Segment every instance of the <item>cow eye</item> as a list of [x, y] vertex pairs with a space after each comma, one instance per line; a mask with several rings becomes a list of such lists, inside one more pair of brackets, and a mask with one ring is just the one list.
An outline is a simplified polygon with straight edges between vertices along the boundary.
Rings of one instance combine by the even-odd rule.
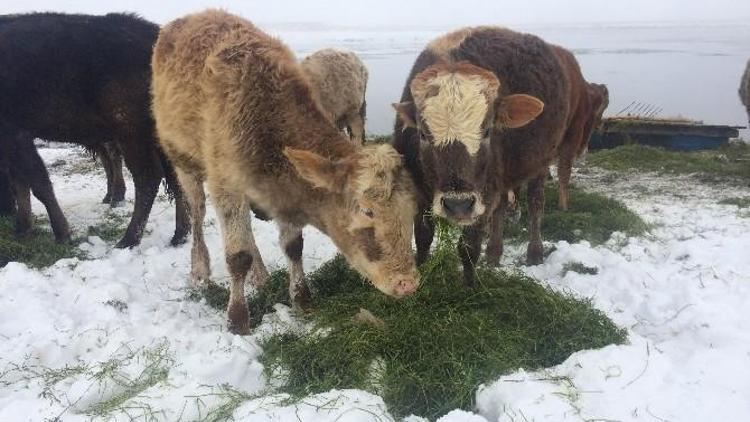
[[482, 136], [483, 139], [486, 139], [490, 137], [492, 133], [492, 129], [491, 128], [487, 128], [485, 129], [484, 130]]
[[374, 218], [374, 213], [372, 209], [368, 208], [361, 208], [360, 210], [362, 214], [363, 214], [369, 218]]

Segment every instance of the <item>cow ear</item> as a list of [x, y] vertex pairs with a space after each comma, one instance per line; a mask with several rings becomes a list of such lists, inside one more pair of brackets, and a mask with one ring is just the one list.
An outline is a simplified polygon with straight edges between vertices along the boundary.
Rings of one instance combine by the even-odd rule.
[[403, 128], [410, 128], [408, 127], [416, 128], [416, 110], [413, 102], [404, 102], [400, 103], [392, 103], [392, 107], [396, 110], [398, 116], [403, 123]]
[[525, 126], [537, 117], [544, 110], [544, 103], [536, 97], [524, 94], [515, 94], [506, 96], [502, 98], [496, 112], [496, 125], [500, 127], [511, 128], [517, 128]]
[[341, 192], [344, 188], [349, 174], [352, 169], [351, 162], [344, 160], [333, 161], [325, 157], [309, 151], [299, 150], [286, 147], [283, 152], [295, 169], [301, 178], [309, 182], [315, 187], [325, 189], [334, 192]]

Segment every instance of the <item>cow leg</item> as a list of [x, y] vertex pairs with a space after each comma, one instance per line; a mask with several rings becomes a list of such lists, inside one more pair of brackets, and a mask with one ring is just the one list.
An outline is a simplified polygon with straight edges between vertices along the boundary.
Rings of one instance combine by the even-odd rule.
[[105, 147], [102, 144], [101, 148], [95, 148], [95, 154], [100, 161], [104, 169], [107, 183], [107, 189], [104, 198], [102, 199], [102, 203], [107, 204], [111, 204], [113, 193], [113, 175], [112, 162]]
[[[153, 148], [138, 147], [136, 142], [131, 142], [127, 148], [121, 148], [125, 161], [132, 175], [135, 187], [135, 199], [134, 210], [128, 227], [122, 239], [116, 244], [116, 248], [127, 248], [137, 245], [141, 240], [145, 226], [159, 188], [163, 175], [161, 163], [157, 153]], [[154, 139], [148, 142], [156, 142]]]
[[503, 240], [504, 221], [505, 219], [507, 203], [506, 205], [507, 192], [506, 194], [501, 195], [501, 199], [492, 213], [490, 220], [489, 238], [486, 250], [486, 260], [489, 266], [498, 266], [504, 249]]
[[17, 145], [17, 155], [14, 159], [13, 178], [19, 180], [23, 185], [17, 186], [16, 195], [19, 205], [19, 214], [21, 218], [17, 220], [17, 233], [27, 233], [31, 228], [31, 207], [28, 192], [29, 187], [33, 194], [46, 208], [57, 243], [70, 243], [71, 239], [70, 228], [57, 200], [46, 168], [42, 159], [39, 155], [30, 136], [25, 139], [23, 134], [18, 134]]
[[13, 184], [10, 177], [10, 172], [6, 169], [2, 168], [0, 171], [0, 216], [13, 216], [16, 212], [16, 202], [13, 190]]
[[[251, 230], [250, 246], [253, 259], [253, 264], [250, 270], [250, 274], [249, 278], [252, 285], [258, 289], [262, 288], [266, 284], [269, 274], [257, 246], [257, 243], [254, 238], [254, 235]], [[246, 218], [251, 219], [250, 214]]]
[[253, 255], [252, 250], [253, 236], [249, 217], [250, 209], [249, 202], [244, 195], [232, 193], [214, 185], [210, 188], [220, 220], [225, 252], [225, 257], [231, 278], [230, 295], [227, 311], [229, 331], [235, 334], [249, 334], [250, 328], [249, 312], [245, 296], [244, 285], [246, 277], [253, 264]]
[[541, 227], [543, 215], [544, 201], [544, 186], [546, 178], [546, 172], [533, 179], [528, 182], [527, 198], [529, 218], [529, 228], [530, 240], [527, 251], [527, 265], [537, 265], [543, 263], [543, 247], [541, 235]]
[[569, 206], [569, 186], [572, 169], [572, 160], [567, 157], [560, 156], [558, 160], [559, 197], [559, 208], [564, 211], [568, 210]]
[[22, 238], [30, 235], [32, 228], [32, 223], [31, 194], [29, 185], [25, 182], [16, 177], [12, 181], [12, 185], [17, 204], [15, 228], [15, 233], [17, 237]]
[[559, 151], [558, 165], [559, 193], [559, 208], [566, 211], [569, 207], [569, 187], [571, 176], [573, 163], [578, 152], [588, 141], [588, 136], [584, 140], [584, 135], [586, 122], [576, 121], [566, 132]]
[[363, 116], [359, 113], [353, 113], [348, 120], [349, 124], [348, 129], [350, 136], [353, 142], [360, 145], [364, 142], [365, 136], [364, 120]]
[[[175, 211], [175, 232], [169, 244], [176, 247], [185, 243], [190, 232], [191, 228], [189, 205], [188, 201], [182, 187], [176, 170], [171, 165], [164, 169], [166, 182], [174, 197]], [[202, 224], [205, 211], [205, 195], [203, 191], [202, 180], [197, 180], [190, 183], [197, 184], [201, 194], [195, 199], [200, 199], [204, 210], [200, 218], [200, 223]], [[183, 176], [186, 178], [190, 176]]]
[[458, 253], [463, 265], [464, 281], [466, 287], [473, 288], [475, 285], [476, 272], [475, 271], [477, 261], [481, 252], [481, 243], [484, 236], [484, 223], [477, 224], [464, 228], [459, 239], [458, 248]]
[[280, 245], [283, 247], [289, 263], [289, 295], [291, 303], [294, 307], [303, 310], [309, 309], [311, 305], [312, 299], [310, 291], [305, 280], [302, 262], [303, 239], [301, 227], [285, 223], [279, 223], [280, 235]]
[[101, 145], [97, 152], [103, 165], [107, 179], [107, 193], [101, 202], [109, 204], [113, 207], [118, 206], [124, 199], [126, 188], [124, 180], [122, 165], [122, 155], [117, 144], [109, 142]]
[[434, 237], [435, 227], [435, 222], [431, 215], [429, 215], [427, 210], [421, 210], [417, 215], [414, 222], [415, 240], [417, 249], [416, 260], [417, 265], [420, 266], [426, 261], [429, 256], [431, 245]]
[[192, 223], [193, 243], [191, 249], [191, 280], [194, 287], [198, 287], [210, 278], [210, 257], [205, 242], [203, 228], [203, 224], [206, 210], [205, 205], [205, 193], [203, 187], [203, 183], [199, 176], [176, 168], [175, 171], [181, 187], [181, 199], [189, 212]]

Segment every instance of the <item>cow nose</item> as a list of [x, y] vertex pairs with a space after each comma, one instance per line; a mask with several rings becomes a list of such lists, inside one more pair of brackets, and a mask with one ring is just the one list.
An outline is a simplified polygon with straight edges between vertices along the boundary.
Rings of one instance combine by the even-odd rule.
[[476, 202], [476, 199], [473, 195], [469, 197], [442, 197], [442, 203], [443, 207], [449, 216], [464, 216], [470, 214]]

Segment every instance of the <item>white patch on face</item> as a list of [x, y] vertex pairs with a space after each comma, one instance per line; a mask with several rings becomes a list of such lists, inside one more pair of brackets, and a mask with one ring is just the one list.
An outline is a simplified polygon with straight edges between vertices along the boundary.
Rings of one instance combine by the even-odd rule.
[[421, 114], [430, 129], [435, 145], [445, 145], [458, 141], [464, 144], [469, 154], [474, 155], [478, 152], [482, 139], [482, 124], [485, 119], [489, 106], [487, 97], [484, 93], [488, 90], [488, 82], [480, 76], [472, 75], [464, 75], [460, 73], [447, 73], [439, 75], [427, 83], [428, 86], [437, 88], [437, 94], [426, 98], [420, 98], [418, 93], [413, 93], [417, 102]]

